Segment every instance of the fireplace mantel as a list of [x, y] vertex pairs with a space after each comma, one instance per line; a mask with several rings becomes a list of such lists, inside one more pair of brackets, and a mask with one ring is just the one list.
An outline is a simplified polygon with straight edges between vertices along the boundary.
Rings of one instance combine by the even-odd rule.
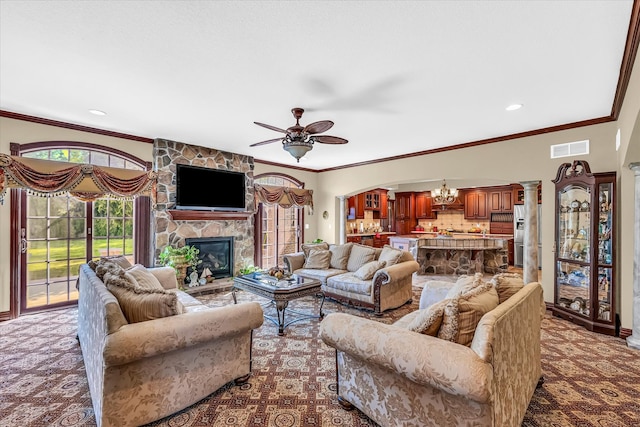
[[243, 212], [231, 212], [213, 211], [191, 210], [177, 210], [167, 210], [173, 221], [191, 221], [214, 220], [248, 220], [254, 213], [249, 211]]

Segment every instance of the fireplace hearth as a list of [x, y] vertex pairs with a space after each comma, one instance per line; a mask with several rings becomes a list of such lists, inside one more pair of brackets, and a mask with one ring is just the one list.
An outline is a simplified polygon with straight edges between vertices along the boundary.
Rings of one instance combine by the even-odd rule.
[[[216, 279], [233, 276], [234, 256], [234, 238], [231, 236], [227, 237], [186, 238], [185, 243], [196, 247], [200, 251], [198, 257], [202, 261], [197, 267], [198, 277], [201, 277], [203, 270], [208, 269], [211, 273], [212, 277]], [[191, 269], [189, 269], [188, 274], [191, 273]]]

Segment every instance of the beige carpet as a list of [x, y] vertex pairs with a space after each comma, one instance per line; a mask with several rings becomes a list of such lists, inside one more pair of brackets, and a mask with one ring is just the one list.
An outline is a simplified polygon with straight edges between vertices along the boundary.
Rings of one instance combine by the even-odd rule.
[[[375, 426], [370, 420], [358, 411], [346, 412], [337, 404], [336, 394], [334, 350], [325, 346], [317, 337], [318, 320], [306, 320], [287, 326], [285, 337], [278, 337], [276, 325], [268, 321], [255, 332], [253, 376], [248, 383], [240, 387], [228, 385], [196, 404], [172, 416], [151, 425], [160, 426]], [[640, 352], [628, 349], [622, 339], [591, 333], [566, 321], [549, 317], [543, 321], [542, 363], [546, 382], [534, 395], [522, 426], [640, 426]], [[0, 426], [95, 426], [82, 356], [75, 337], [76, 323], [76, 309], [64, 309], [25, 317], [0, 324]], [[379, 318], [371, 317], [369, 312], [352, 309], [328, 300], [323, 307], [326, 313], [342, 311], [388, 323], [417, 308], [420, 289], [416, 286], [414, 302]], [[305, 313], [317, 313], [320, 301], [312, 296], [294, 302], [291, 307]], [[200, 297], [211, 306], [231, 304], [231, 296], [227, 293]], [[239, 300], [252, 300], [258, 298], [243, 292]]]

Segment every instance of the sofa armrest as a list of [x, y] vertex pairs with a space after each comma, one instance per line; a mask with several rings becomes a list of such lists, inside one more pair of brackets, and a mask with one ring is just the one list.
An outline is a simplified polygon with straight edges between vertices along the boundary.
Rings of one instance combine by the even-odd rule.
[[287, 254], [283, 255], [283, 259], [288, 271], [292, 273], [296, 270], [303, 268], [305, 261], [304, 252], [296, 252], [298, 253]]
[[416, 383], [433, 387], [453, 395], [464, 396], [481, 403], [489, 402], [491, 398], [493, 368], [491, 364], [485, 362], [470, 348], [459, 344], [374, 321], [342, 313], [332, 313], [325, 317], [320, 325], [320, 335], [325, 344], [369, 364], [377, 365], [407, 378]]
[[115, 366], [123, 364], [211, 341], [246, 333], [261, 326], [263, 322], [263, 310], [257, 302], [249, 302], [240, 304], [187, 313], [149, 321], [124, 325], [116, 332], [107, 336], [103, 353], [105, 366]]
[[396, 281], [407, 276], [410, 276], [419, 269], [419, 264], [415, 261], [407, 261], [389, 266], [381, 269], [376, 272], [373, 278], [373, 283], [379, 283], [383, 285], [389, 283]]
[[146, 269], [156, 277], [163, 287], [166, 290], [178, 288], [176, 272], [172, 267], [150, 267]]

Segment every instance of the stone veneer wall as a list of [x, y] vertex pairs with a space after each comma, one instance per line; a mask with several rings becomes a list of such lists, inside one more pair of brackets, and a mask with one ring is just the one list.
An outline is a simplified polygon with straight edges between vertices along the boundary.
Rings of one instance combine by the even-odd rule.
[[[246, 206], [248, 211], [254, 212], [253, 170], [254, 166], [253, 157], [162, 139], [154, 140], [153, 155], [154, 170], [158, 171], [157, 204], [152, 213], [152, 225], [154, 229], [152, 234], [154, 263], [159, 264], [159, 255], [165, 246], [170, 245], [176, 247], [184, 246], [186, 238], [234, 236], [234, 273], [246, 265], [254, 265], [254, 232], [253, 215], [246, 220], [184, 220], [174, 221], [166, 210], [175, 208], [176, 191], [175, 164], [182, 164], [241, 172], [246, 173]], [[215, 191], [215, 186], [203, 185], [202, 191]]]

